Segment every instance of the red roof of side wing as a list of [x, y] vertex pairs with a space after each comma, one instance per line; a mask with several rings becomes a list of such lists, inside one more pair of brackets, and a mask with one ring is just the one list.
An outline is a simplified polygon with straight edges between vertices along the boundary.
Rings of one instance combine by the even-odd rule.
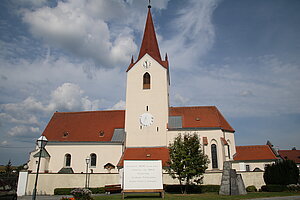
[[236, 146], [236, 153], [234, 157], [234, 160], [237, 161], [244, 161], [263, 160], [276, 160], [277, 158], [273, 151], [271, 149], [269, 145], [254, 145], [252, 146]]
[[167, 162], [169, 159], [169, 149], [165, 147], [153, 147], [151, 148], [126, 148], [117, 166], [119, 167], [123, 167], [124, 163], [124, 160], [162, 160], [162, 166], [168, 166], [167, 163]]
[[284, 159], [286, 159], [293, 160], [294, 162], [299, 164], [300, 162], [300, 150], [279, 150], [278, 152], [280, 156]]
[[220, 112], [215, 106], [199, 106], [195, 107], [170, 107], [169, 112], [170, 112], [170, 116], [182, 116], [182, 128], [219, 128], [226, 131], [235, 132], [235, 131], [226, 120]]
[[[115, 110], [113, 111], [99, 111], [77, 112], [55, 112], [50, 121], [44, 130], [43, 135], [47, 137], [48, 141], [57, 141], [80, 142], [84, 141], [101, 142], [107, 142], [111, 141], [115, 128], [124, 128], [125, 120], [125, 110]], [[102, 134], [99, 133], [102, 132]]]

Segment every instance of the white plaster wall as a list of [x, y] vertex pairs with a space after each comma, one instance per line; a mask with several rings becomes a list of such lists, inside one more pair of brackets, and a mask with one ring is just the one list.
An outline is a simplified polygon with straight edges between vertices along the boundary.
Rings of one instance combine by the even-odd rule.
[[[106, 173], [108, 172], [104, 167], [105, 164], [110, 163], [117, 166], [122, 154], [122, 144], [91, 144], [87, 143], [77, 144], [71, 144], [61, 143], [60, 145], [52, 144], [49, 142], [46, 148], [51, 157], [48, 163], [43, 158], [40, 167], [40, 172], [45, 172], [45, 168], [50, 173], [57, 173], [61, 168], [65, 167], [65, 155], [70, 153], [71, 157], [71, 167], [75, 173], [86, 173], [86, 164], [85, 159], [91, 155], [89, 154], [95, 153], [97, 156], [97, 160], [96, 167], [89, 166], [89, 172], [92, 168], [94, 173]], [[31, 154], [29, 165], [29, 169], [36, 173], [36, 161], [39, 158], [34, 158]], [[112, 173], [117, 172], [117, 168], [111, 171]]]
[[[234, 133], [227, 132], [223, 132], [223, 131], [219, 129], [220, 130], [207, 130], [179, 131], [168, 131], [167, 134], [167, 144], [172, 143], [176, 137], [180, 134], [182, 135], [187, 134], [197, 134], [200, 139], [200, 143], [202, 144], [202, 148], [204, 152], [208, 157], [210, 161], [209, 165], [208, 166], [208, 170], [212, 170], [211, 155], [211, 144], [215, 143], [217, 146], [218, 170], [219, 168], [219, 170], [223, 169], [223, 163], [224, 161], [233, 160], [233, 156], [236, 152], [235, 147]], [[221, 141], [220, 137], [224, 137], [225, 139], [230, 141], [230, 160], [227, 155], [227, 159], [226, 156], [227, 146], [224, 146]], [[203, 145], [203, 137], [207, 137], [208, 143], [208, 145]]]
[[237, 173], [241, 174], [245, 185], [245, 187], [252, 185], [253, 185], [258, 189], [262, 188], [260, 187], [266, 184], [265, 183], [263, 177], [263, 173], [265, 172], [239, 172]]
[[[166, 146], [166, 128], [168, 121], [168, 109], [169, 105], [168, 98], [168, 86], [169, 88], [168, 80], [167, 69], [162, 66], [147, 54], [146, 53], [127, 73], [126, 102], [126, 115], [125, 120], [126, 142], [126, 147], [162, 146]], [[147, 112], [150, 113], [154, 116], [154, 123], [150, 126], [141, 126], [139, 118], [142, 114]], [[143, 89], [143, 76], [147, 71], [151, 77], [151, 89]], [[149, 60], [152, 63], [150, 68], [146, 69], [141, 65], [145, 60]], [[148, 105], [149, 111], [145, 110]]]
[[235, 134], [231, 132], [224, 132], [224, 136], [225, 140], [229, 143], [230, 149], [230, 159], [228, 160], [233, 160], [233, 155], [236, 154], [235, 138]]
[[256, 168], [261, 168], [259, 169], [264, 170], [266, 165], [269, 165], [275, 163], [275, 161], [265, 161], [257, 162], [259, 161], [254, 162], [248, 161], [250, 162], [245, 161], [243, 162], [233, 162], [232, 164], [232, 168], [237, 170], [238, 172], [241, 171], [241, 172], [246, 170], [246, 165], [249, 165], [250, 169], [250, 171], [252, 171]]
[[[57, 188], [85, 188], [86, 174], [39, 174], [37, 192], [38, 195], [53, 195], [54, 193], [54, 189]], [[89, 188], [90, 187], [103, 187], [104, 185], [111, 184], [120, 184], [120, 180], [119, 175], [118, 173], [112, 173], [110, 174], [90, 174]], [[35, 177], [36, 174], [29, 174], [28, 178], [28, 182], [26, 191], [26, 195], [31, 195], [34, 187]]]
[[[37, 192], [38, 195], [42, 194], [53, 195], [55, 188], [74, 188], [79, 187], [83, 188], [85, 185], [86, 174], [40, 174], [39, 176]], [[120, 175], [117, 173], [105, 174], [101, 174], [90, 174], [89, 187], [102, 187], [109, 184], [119, 184], [121, 183], [120, 179]], [[263, 178], [263, 172], [242, 172], [241, 174], [246, 187], [251, 185], [255, 185], [258, 190], [262, 185], [265, 185]], [[220, 185], [221, 183], [222, 172], [209, 172], [204, 174], [203, 185]], [[35, 174], [29, 174], [28, 178], [28, 182], [26, 190], [26, 195], [31, 195], [33, 190], [35, 178]], [[179, 184], [178, 179], [172, 179], [168, 174], [164, 173], [163, 176], [163, 184]]]

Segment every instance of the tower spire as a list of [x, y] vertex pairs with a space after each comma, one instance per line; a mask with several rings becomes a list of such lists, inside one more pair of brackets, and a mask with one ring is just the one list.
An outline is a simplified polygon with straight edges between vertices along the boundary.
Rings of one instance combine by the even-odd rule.
[[144, 34], [140, 50], [138, 58], [139, 59], [147, 53], [159, 62], [162, 62], [161, 57], [159, 49], [157, 40], [154, 26], [151, 13], [151, 9], [150, 0], [149, 0], [148, 11], [144, 33]]

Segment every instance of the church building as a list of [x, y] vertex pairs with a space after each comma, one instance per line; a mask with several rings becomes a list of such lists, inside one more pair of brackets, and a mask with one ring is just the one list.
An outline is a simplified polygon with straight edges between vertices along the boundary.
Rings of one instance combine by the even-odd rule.
[[[179, 134], [197, 134], [204, 152], [210, 160], [207, 171], [211, 172], [223, 170], [223, 161], [232, 161], [236, 152], [234, 130], [226, 120], [217, 107], [213, 106], [172, 107], [169, 102], [170, 72], [173, 68], [169, 64], [167, 55], [162, 59], [151, 13], [151, 6], [148, 6], [148, 12], [142, 42], [137, 59], [132, 58], [128, 68], [124, 68], [127, 74], [126, 93], [126, 110], [85, 111], [81, 112], [55, 112], [42, 134], [49, 140], [42, 154], [40, 172], [52, 174], [58, 173], [71, 174], [86, 173], [86, 158], [90, 159], [88, 167], [90, 173], [118, 173], [123, 166], [123, 160], [161, 160], [164, 167], [169, 159], [168, 146]], [[30, 160], [28, 164], [30, 172], [36, 172], [36, 164], [39, 154], [37, 149], [30, 153]]]

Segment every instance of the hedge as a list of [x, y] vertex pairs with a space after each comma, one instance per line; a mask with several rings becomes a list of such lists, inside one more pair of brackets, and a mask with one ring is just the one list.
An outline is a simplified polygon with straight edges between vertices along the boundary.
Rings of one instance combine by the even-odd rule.
[[[220, 188], [220, 185], [189, 185], [187, 189], [187, 193], [201, 193], [214, 192], [218, 192]], [[181, 186], [179, 185], [164, 185], [164, 188], [165, 192], [172, 193], [181, 193]], [[184, 188], [184, 185], [183, 186]]]
[[265, 185], [261, 187], [261, 191], [266, 192], [280, 192], [287, 191], [288, 189], [286, 185], [281, 185], [272, 184], [268, 185]]
[[267, 185], [280, 185], [297, 184], [299, 177], [299, 170], [295, 162], [291, 160], [284, 160], [273, 164], [266, 167], [265, 170], [263, 177], [266, 184]]
[[[54, 191], [54, 195], [71, 195], [71, 191], [76, 188], [55, 188]], [[96, 194], [105, 193], [104, 187], [101, 187], [97, 188], [89, 188], [87, 189], [91, 190], [92, 194]]]

